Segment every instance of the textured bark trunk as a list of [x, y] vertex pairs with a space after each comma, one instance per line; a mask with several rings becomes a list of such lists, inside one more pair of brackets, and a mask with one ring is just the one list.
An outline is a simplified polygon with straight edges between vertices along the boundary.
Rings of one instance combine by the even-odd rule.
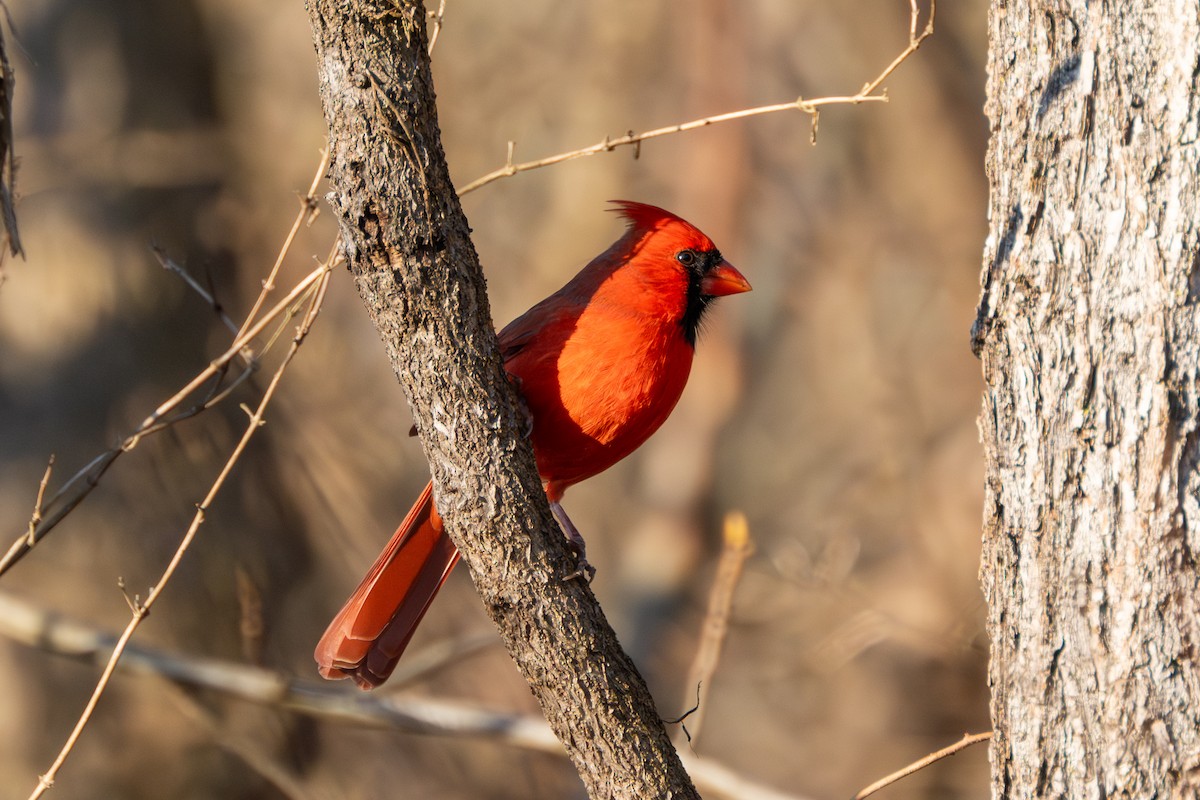
[[437, 122], [422, 3], [391, 0], [309, 0], [321, 91], [330, 132], [332, 193], [329, 198], [340, 221], [345, 251], [358, 289], [410, 401], [433, 474], [436, 503], [509, 650], [575, 764], [592, 798], [698, 797], [669, 740], [642, 679], [626, 657], [585, 584], [563, 578], [575, 568], [547, 505], [513, 394], [499, 360], [482, 273], [444, 159]]
[[980, 422], [987, 467], [982, 574], [992, 648], [993, 788], [996, 797], [1194, 797], [1200, 784], [1200, 690], [1196, 555], [1200, 550], [1200, 434], [1197, 429], [1200, 359], [1199, 98], [1200, 8], [1195, 0], [1150, 0], [1144, 3], [994, 0], [991, 6], [988, 109], [993, 129], [988, 159], [991, 234], [985, 247], [982, 294], [973, 338], [987, 385]]

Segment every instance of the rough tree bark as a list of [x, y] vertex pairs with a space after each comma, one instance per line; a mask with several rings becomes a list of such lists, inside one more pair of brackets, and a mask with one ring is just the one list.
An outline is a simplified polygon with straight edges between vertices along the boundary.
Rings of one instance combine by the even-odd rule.
[[332, 192], [329, 199], [340, 220], [343, 245], [357, 287], [410, 401], [433, 476], [437, 506], [507, 647], [594, 798], [698, 797], [669, 740], [644, 683], [619, 645], [587, 586], [565, 578], [575, 567], [547, 505], [524, 431], [526, 426], [499, 360], [484, 282], [466, 221], [449, 178], [439, 136], [422, 3], [397, 0], [309, 0], [322, 97], [330, 133]]
[[995, 797], [1191, 797], [1200, 789], [1200, 675], [1197, 668], [1200, 530], [1200, 432], [1197, 428], [1200, 363], [1200, 146], [1200, 8], [1195, 0], [1149, 0], [1143, 3], [992, 0], [987, 110], [993, 127], [989, 155], [991, 234], [985, 248], [982, 295], [973, 339], [987, 383], [980, 423], [987, 469], [982, 572], [992, 649], [993, 791]]

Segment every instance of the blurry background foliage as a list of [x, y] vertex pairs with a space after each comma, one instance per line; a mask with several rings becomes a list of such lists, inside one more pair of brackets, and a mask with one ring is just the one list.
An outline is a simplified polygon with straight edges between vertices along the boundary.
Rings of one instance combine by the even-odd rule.
[[[925, 752], [988, 726], [982, 603], [976, 582], [982, 473], [976, 426], [981, 372], [968, 347], [985, 225], [984, 0], [943, 4], [935, 36], [887, 82], [891, 103], [824, 109], [816, 148], [804, 114], [779, 114], [646, 143], [637, 161], [628, 149], [506, 179], [465, 198], [499, 326], [559, 286], [621, 231], [604, 201], [626, 197], [667, 206], [704, 228], [756, 289], [719, 305], [702, 341], [688, 391], [668, 425], [628, 462], [570, 491], [565, 504], [588, 537], [597, 593], [668, 717], [685, 710], [694, 691], [686, 683], [726, 510], [744, 510], [757, 548], [737, 592], [733, 626], [695, 749], [760, 782], [815, 797], [841, 797]], [[9, 261], [0, 294], [0, 510], [6, 544], [23, 529], [49, 453], [61, 481], [116, 441], [227, 345], [229, 334], [200, 299], [154, 261], [152, 243], [189, 268], [238, 320], [254, 299], [314, 171], [324, 135], [307, 17], [301, 3], [270, 0], [8, 0], [21, 48], [14, 46], [20, 227], [28, 261]], [[753, 105], [856, 91], [905, 46], [910, 8], [904, 0], [706, 0], [502, 3], [450, 0], [433, 63], [448, 161], [460, 186], [503, 163], [508, 139], [522, 160], [590, 144], [602, 138]], [[324, 310], [258, 436], [139, 641], [178, 652], [256, 661], [289, 674], [312, 676], [311, 647], [428, 476], [402, 395], [344, 271], [337, 272]], [[271, 798], [279, 793], [217, 741], [248, 736], [320, 797], [557, 798], [579, 791], [569, 763], [487, 742], [429, 738], [319, 723], [201, 693], [216, 730], [195, 723], [161, 682], [119, 676], [52, 793], [53, 798]], [[98, 491], [8, 576], [0, 588], [111, 631], [129, 619], [116, 576], [141, 593], [157, 575], [246, 419], [234, 402], [145, 442], [107, 475]], [[0, 640], [0, 797], [24, 797], [60, 747], [93, 685], [97, 670]], [[530, 693], [497, 644], [403, 690], [533, 713]], [[986, 756], [980, 747], [889, 789], [891, 798], [987, 797]], [[490, 629], [461, 569], [430, 613], [413, 648]], [[326, 253], [335, 231], [327, 212], [302, 234], [284, 273], [292, 281]], [[265, 629], [248, 647], [240, 632], [237, 573], [242, 570], [261, 594]], [[236, 399], [252, 402], [266, 373]]]

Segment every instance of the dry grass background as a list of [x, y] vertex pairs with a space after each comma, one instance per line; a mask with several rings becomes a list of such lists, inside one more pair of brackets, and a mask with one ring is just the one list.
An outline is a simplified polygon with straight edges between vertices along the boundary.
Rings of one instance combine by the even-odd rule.
[[[888, 82], [891, 104], [825, 109], [816, 148], [805, 115], [781, 114], [649, 142], [635, 161], [627, 150], [521, 175], [465, 198], [500, 325], [552, 291], [620, 233], [604, 201], [622, 197], [665, 205], [700, 225], [754, 284], [755, 292], [721, 302], [700, 348], [688, 393], [666, 428], [628, 462], [570, 491], [566, 502], [601, 573], [593, 586], [668, 717], [685, 710], [694, 690], [685, 685], [727, 509], [744, 510], [757, 548], [737, 591], [730, 637], [695, 750], [771, 787], [816, 798], [846, 797], [878, 776], [988, 723], [982, 603], [976, 584], [982, 475], [975, 423], [981, 379], [968, 345], [985, 224], [984, 2], [943, 3], [935, 37]], [[60, 481], [115, 442], [229, 342], [211, 311], [149, 253], [154, 242], [212, 286], [233, 317], [249, 309], [314, 170], [324, 135], [307, 20], [302, 4], [240, 0], [9, 0], [22, 51], [14, 50], [21, 228], [28, 261], [9, 262], [0, 292], [0, 511], [6, 543], [24, 528], [49, 453]], [[909, 8], [902, 0], [704, 0], [498, 3], [450, 0], [434, 63], [447, 156], [460, 185], [501, 164], [510, 139], [520, 158], [535, 158], [623, 133], [757, 104], [856, 91], [905, 46]], [[179, 653], [254, 660], [288, 674], [312, 676], [311, 646], [427, 477], [402, 396], [343, 270], [260, 435], [138, 640]], [[244, 741], [296, 775], [305, 798], [550, 798], [578, 796], [578, 782], [566, 761], [488, 742], [422, 737], [313, 721], [140, 677], [119, 676], [50, 795], [56, 798], [272, 798], [281, 794], [227, 745]], [[0, 583], [0, 590], [113, 631], [129, 618], [116, 578], [141, 592], [158, 574], [245, 420], [232, 402], [147, 441], [117, 464], [91, 498]], [[25, 797], [60, 747], [95, 682], [96, 668], [0, 640], [0, 798]], [[496, 645], [399, 691], [534, 712], [528, 691]], [[986, 758], [980, 747], [888, 789], [890, 798], [987, 797]], [[489, 630], [464, 574], [454, 575], [413, 646]], [[302, 235], [284, 272], [294, 281], [327, 251], [334, 229], [327, 213]], [[237, 588], [241, 570], [262, 595], [264, 635], [245, 646]], [[266, 375], [236, 398], [252, 404]]]

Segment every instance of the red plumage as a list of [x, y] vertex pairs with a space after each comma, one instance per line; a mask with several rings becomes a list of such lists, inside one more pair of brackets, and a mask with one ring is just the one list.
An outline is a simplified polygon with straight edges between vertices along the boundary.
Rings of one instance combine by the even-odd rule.
[[[505, 327], [498, 336], [506, 370], [515, 378], [533, 419], [532, 442], [540, 475], [556, 514], [573, 540], [577, 535], [558, 503], [567, 487], [603, 471], [636, 449], [663, 423], [680, 398], [690, 370], [697, 327], [712, 298], [750, 290], [743, 276], [722, 258], [709, 237], [668, 211], [641, 203], [618, 201], [618, 211], [629, 223], [626, 233], [563, 287]], [[459, 556], [445, 535], [428, 485], [373, 567], [324, 634], [314, 653], [322, 676], [332, 679], [350, 677], [367, 689], [386, 681], [430, 603]]]

